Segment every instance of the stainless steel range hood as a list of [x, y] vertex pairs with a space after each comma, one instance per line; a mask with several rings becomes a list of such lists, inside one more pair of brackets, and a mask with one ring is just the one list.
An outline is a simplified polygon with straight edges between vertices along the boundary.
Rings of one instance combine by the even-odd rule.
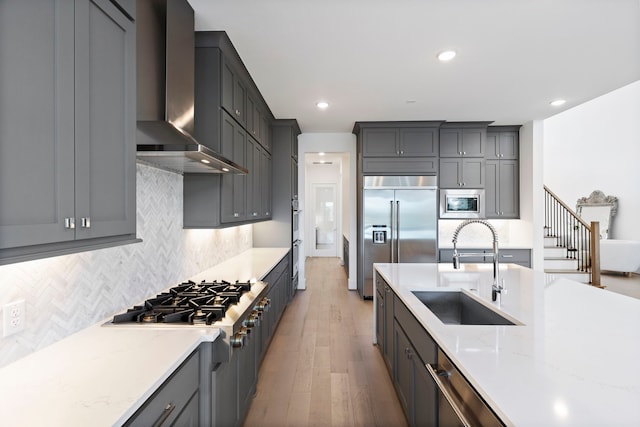
[[137, 0], [137, 158], [159, 167], [182, 173], [226, 173], [247, 174], [247, 170], [197, 141], [192, 135], [194, 129], [195, 57], [194, 12], [186, 0]]

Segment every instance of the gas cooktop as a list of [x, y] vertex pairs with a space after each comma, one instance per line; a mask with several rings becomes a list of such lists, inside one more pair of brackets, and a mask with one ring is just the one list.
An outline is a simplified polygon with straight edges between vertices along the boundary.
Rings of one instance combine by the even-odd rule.
[[[226, 281], [217, 281], [196, 283], [192, 281], [187, 281], [176, 286], [147, 300], [141, 305], [134, 306], [125, 312], [114, 316], [113, 323], [156, 323], [202, 325], [210, 325], [223, 319], [229, 310], [236, 308], [241, 299], [242, 295], [251, 291], [252, 283], [248, 281], [231, 283]], [[249, 302], [254, 301], [251, 297]]]

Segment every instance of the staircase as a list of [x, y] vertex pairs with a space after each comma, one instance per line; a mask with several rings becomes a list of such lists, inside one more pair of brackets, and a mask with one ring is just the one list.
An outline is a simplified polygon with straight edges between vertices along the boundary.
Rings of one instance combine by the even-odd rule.
[[591, 278], [589, 271], [580, 271], [579, 265], [579, 261], [575, 255], [575, 250], [566, 247], [558, 236], [554, 235], [552, 230], [545, 228], [544, 245], [544, 271], [549, 275], [553, 275], [553, 278], [561, 277], [584, 283], [590, 283]]
[[586, 223], [570, 208], [545, 186], [544, 266], [544, 270], [550, 280], [560, 276], [569, 279], [584, 283], [588, 283], [594, 286], [600, 286], [599, 251], [599, 238], [592, 238], [599, 235], [599, 222]]

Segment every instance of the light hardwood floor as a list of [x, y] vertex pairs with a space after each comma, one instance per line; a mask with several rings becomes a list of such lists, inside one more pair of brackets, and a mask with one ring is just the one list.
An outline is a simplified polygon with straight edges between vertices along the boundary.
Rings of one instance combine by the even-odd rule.
[[391, 427], [407, 425], [404, 415], [379, 350], [372, 343], [373, 301], [363, 301], [356, 291], [347, 290], [346, 275], [337, 258], [308, 258], [306, 262], [306, 290], [297, 292], [293, 300], [285, 311], [260, 368], [256, 394], [244, 423], [244, 427], [325, 426], [370, 426]]

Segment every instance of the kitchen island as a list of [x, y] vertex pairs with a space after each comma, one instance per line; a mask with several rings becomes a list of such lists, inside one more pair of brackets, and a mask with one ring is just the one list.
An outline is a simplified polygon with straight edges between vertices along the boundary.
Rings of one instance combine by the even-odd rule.
[[[546, 282], [545, 274], [511, 264], [500, 266], [500, 276], [506, 287], [499, 302], [491, 302], [492, 264], [464, 264], [457, 271], [449, 264], [374, 264], [376, 275], [386, 283], [395, 294], [396, 303], [403, 304], [506, 426], [637, 426], [640, 419], [640, 301], [565, 279]], [[412, 291], [452, 291], [461, 290], [494, 309], [516, 325], [463, 325], [445, 324], [414, 295]], [[374, 303], [377, 311], [381, 305]]]
[[[119, 426], [126, 422], [200, 345], [219, 339], [220, 329], [213, 326], [151, 326], [147, 325], [117, 326], [112, 324], [110, 317], [102, 321], [0, 369], [0, 411], [3, 425], [12, 426]], [[249, 250], [190, 278], [196, 280], [214, 277], [221, 280], [234, 281], [238, 279], [261, 279], [275, 267], [288, 253], [289, 248], [261, 248]]]

